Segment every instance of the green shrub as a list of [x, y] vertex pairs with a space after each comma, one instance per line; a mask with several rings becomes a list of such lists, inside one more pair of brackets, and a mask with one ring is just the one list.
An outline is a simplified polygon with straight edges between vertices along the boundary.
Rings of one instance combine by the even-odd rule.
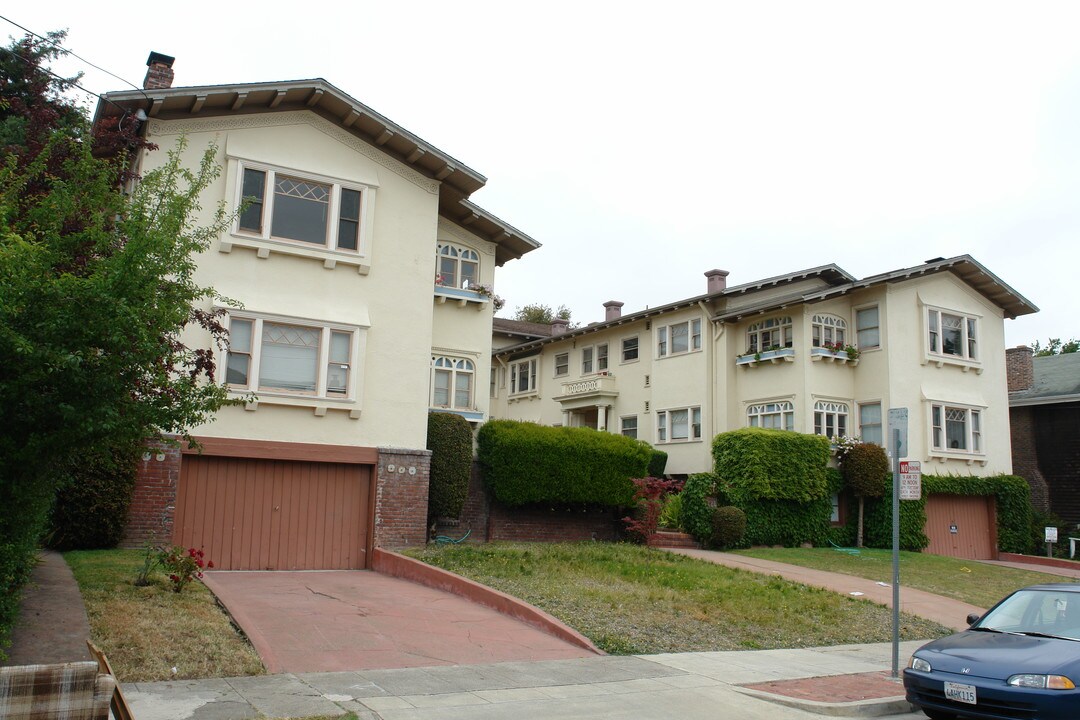
[[847, 448], [840, 462], [840, 469], [848, 488], [857, 496], [870, 497], [881, 497], [889, 484], [891, 476], [889, 461], [884, 448], [874, 443], [857, 443]]
[[660, 513], [659, 520], [659, 526], [665, 528], [679, 530], [681, 529], [682, 506], [682, 494], [673, 494], [668, 496], [663, 502]]
[[648, 466], [648, 476], [660, 478], [664, 477], [668, 455], [666, 452], [654, 449], [650, 445], [651, 457]]
[[1031, 518], [1030, 546], [1032, 550], [1041, 554], [1045, 551], [1045, 529], [1050, 526], [1057, 529], [1059, 542], [1054, 548], [1054, 555], [1061, 557], [1068, 557], [1068, 537], [1073, 534], [1074, 526], [1055, 514], [1051, 513], [1033, 510]]
[[826, 491], [825, 471], [829, 458], [830, 446], [828, 437], [754, 427], [718, 434], [712, 443], [716, 474], [724, 479], [727, 491], [738, 506], [744, 501], [773, 500], [808, 502], [822, 497]]
[[139, 448], [104, 450], [100, 455], [84, 457], [78, 465], [70, 470], [64, 483], [57, 493], [50, 516], [50, 526], [45, 540], [48, 546], [61, 551], [103, 549], [114, 548], [121, 541], [126, 524], [128, 511], [135, 485]]
[[723, 549], [737, 547], [745, 534], [747, 523], [747, 518], [745, 513], [737, 507], [731, 506], [723, 506], [715, 509], [712, 516], [712, 523], [711, 545]]
[[493, 419], [483, 425], [478, 434], [478, 451], [485, 482], [499, 502], [512, 506], [536, 503], [593, 503], [610, 506], [626, 506], [631, 504], [635, 489], [631, 479], [645, 476], [652, 453], [649, 445], [624, 436], [586, 428], [546, 427], [533, 423]]
[[747, 526], [744, 542], [750, 545], [779, 545], [787, 547], [796, 547], [804, 543], [819, 545], [827, 544], [830, 534], [831, 501], [829, 496], [825, 495], [810, 501], [800, 502], [788, 500], [773, 500], [741, 501], [734, 503], [746, 513]]
[[427, 449], [431, 451], [428, 502], [428, 523], [437, 518], [459, 518], [466, 499], [473, 458], [472, 431], [468, 422], [464, 417], [451, 413], [437, 413], [428, 414]]
[[713, 508], [707, 500], [715, 495], [718, 483], [718, 477], [713, 473], [697, 473], [689, 476], [680, 495], [682, 507], [680, 524], [684, 531], [694, 537], [699, 543], [706, 544], [711, 534], [711, 521]]

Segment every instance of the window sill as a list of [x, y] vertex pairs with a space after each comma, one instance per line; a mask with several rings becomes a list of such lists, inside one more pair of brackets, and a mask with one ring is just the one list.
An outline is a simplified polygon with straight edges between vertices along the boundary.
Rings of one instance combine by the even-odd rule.
[[539, 395], [538, 391], [532, 391], [514, 394], [513, 394], [508, 397], [508, 401], [512, 402], [524, 400], [538, 399]]
[[339, 265], [356, 267], [358, 274], [367, 275], [370, 270], [370, 265], [363, 256], [314, 246], [310, 247], [303, 247], [284, 242], [231, 234], [228, 240], [222, 239], [219, 244], [219, 252], [228, 254], [236, 247], [255, 250], [259, 259], [268, 259], [271, 253], [301, 257], [321, 261], [325, 269], [334, 269]]
[[673, 445], [698, 444], [702, 442], [702, 439], [699, 438], [695, 439], [676, 439], [655, 443], [658, 445], [664, 445], [668, 446]]
[[464, 307], [471, 303], [476, 305], [476, 309], [480, 310], [490, 302], [488, 297], [477, 292], [469, 290], [442, 286], [434, 286], [434, 295], [436, 303], [440, 304], [444, 304], [449, 301], [456, 302], [459, 306]]
[[929, 461], [936, 461], [943, 464], [950, 460], [955, 461], [961, 461], [970, 466], [978, 465], [984, 467], [988, 464], [988, 460], [984, 454], [958, 453], [949, 453], [941, 451], [931, 451], [926, 459]]
[[782, 349], [766, 351], [758, 353], [742, 355], [736, 358], [736, 365], [746, 368], [756, 367], [760, 363], [768, 362], [775, 364], [782, 362], [786, 362], [790, 363], [794, 362], [794, 348], [780, 348]]
[[844, 351], [835, 352], [825, 348], [815, 347], [811, 348], [810, 358], [812, 362], [821, 362], [847, 364], [853, 367], [858, 365], [859, 361], [858, 357], [852, 358]]
[[[361, 409], [354, 400], [307, 396], [300, 396], [259, 392], [255, 400], [244, 403], [244, 411], [253, 412], [257, 411], [260, 405], [272, 405], [305, 408], [311, 409], [316, 417], [324, 417], [328, 411], [347, 412], [351, 419], [359, 419], [361, 415]], [[229, 391], [236, 398], [243, 397], [238, 391]]]
[[923, 359], [923, 365], [932, 364], [939, 368], [948, 365], [960, 368], [964, 372], [974, 371], [976, 374], [981, 375], [985, 369], [975, 361], [965, 359], [953, 356], [929, 355]]

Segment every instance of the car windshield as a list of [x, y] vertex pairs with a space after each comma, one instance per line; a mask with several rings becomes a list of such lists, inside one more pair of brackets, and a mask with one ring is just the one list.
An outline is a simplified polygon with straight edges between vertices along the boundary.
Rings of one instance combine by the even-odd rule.
[[1066, 638], [1080, 641], [1080, 593], [1075, 592], [1027, 589], [1019, 591], [1008, 597], [972, 628]]

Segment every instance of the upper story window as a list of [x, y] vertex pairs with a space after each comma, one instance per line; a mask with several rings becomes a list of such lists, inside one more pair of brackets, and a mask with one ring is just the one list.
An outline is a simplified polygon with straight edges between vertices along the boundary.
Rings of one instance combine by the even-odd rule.
[[932, 423], [932, 449], [941, 451], [979, 454], [983, 453], [981, 422], [981, 410], [975, 408], [933, 403], [931, 407]]
[[977, 318], [960, 314], [951, 313], [933, 308], [928, 308], [928, 345], [930, 354], [948, 355], [970, 360], [977, 360]]
[[792, 321], [790, 317], [772, 318], [751, 325], [748, 329], [748, 354], [768, 351], [773, 348], [788, 348], [793, 346], [793, 334]]
[[880, 347], [880, 331], [879, 308], [877, 305], [856, 310], [856, 321], [857, 345], [861, 351], [869, 348]]
[[530, 359], [514, 362], [510, 364], [511, 384], [510, 395], [535, 392], [537, 386], [536, 381], [537, 377], [538, 361], [535, 357]]
[[282, 240], [351, 253], [360, 252], [364, 246], [364, 224], [362, 217], [368, 189], [364, 187], [242, 162], [240, 177], [240, 198], [247, 203], [238, 217], [236, 227], [238, 233], [268, 240]]
[[657, 443], [682, 442], [701, 439], [701, 411], [698, 407], [657, 411]]
[[438, 256], [438, 272], [436, 276], [436, 284], [444, 287], [461, 288], [467, 288], [479, 284], [479, 256], [477, 252], [471, 249], [447, 243], [440, 243], [437, 250]]
[[233, 315], [230, 319], [230, 345], [226, 363], [226, 383], [238, 390], [303, 395], [332, 398], [344, 398], [353, 395], [354, 347], [358, 329], [341, 326], [315, 325], [277, 321], [258, 317]]
[[639, 340], [637, 336], [629, 338], [624, 338], [622, 341], [622, 362], [628, 362], [637, 360], [639, 353]]
[[882, 430], [882, 408], [881, 403], [860, 403], [859, 408], [859, 437], [863, 442], [884, 445]]
[[842, 347], [847, 344], [846, 333], [846, 321], [839, 317], [827, 314], [813, 315], [812, 322], [812, 347]]
[[433, 376], [432, 385], [431, 406], [464, 410], [473, 409], [473, 392], [475, 369], [474, 363], [469, 359], [440, 356], [432, 357]]
[[781, 401], [750, 405], [747, 411], [749, 427], [788, 430], [794, 430], [794, 418], [793, 403], [789, 401]]
[[695, 319], [689, 321], [657, 327], [657, 357], [661, 357], [701, 350], [701, 319]]
[[830, 439], [834, 439], [847, 435], [848, 411], [848, 405], [844, 403], [820, 401], [815, 403], [814, 422], [814, 434], [823, 435]]
[[555, 354], [554, 365], [555, 377], [560, 377], [568, 375], [569, 361], [569, 353], [567, 352]]
[[581, 372], [583, 375], [606, 371], [608, 368], [608, 346], [605, 342], [594, 347], [586, 347], [582, 349], [582, 363]]

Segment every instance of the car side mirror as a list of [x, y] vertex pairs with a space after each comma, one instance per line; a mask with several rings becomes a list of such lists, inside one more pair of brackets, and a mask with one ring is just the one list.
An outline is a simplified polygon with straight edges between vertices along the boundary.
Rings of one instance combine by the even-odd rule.
[[969, 627], [979, 620], [981, 616], [975, 613], [967, 614], [966, 621]]

